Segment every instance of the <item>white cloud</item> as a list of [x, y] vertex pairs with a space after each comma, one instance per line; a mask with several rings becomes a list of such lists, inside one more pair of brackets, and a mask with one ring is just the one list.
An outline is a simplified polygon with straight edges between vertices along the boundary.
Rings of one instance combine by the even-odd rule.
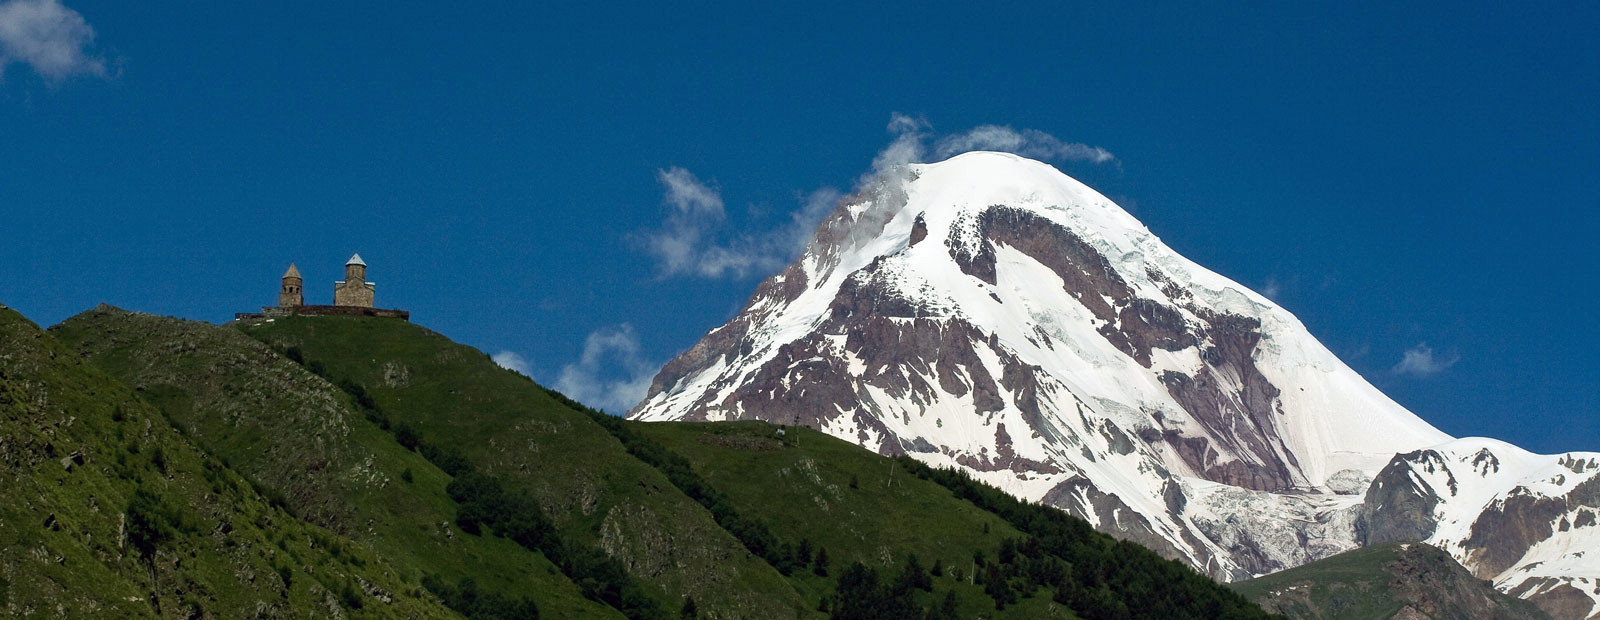
[[923, 117], [915, 117], [897, 112], [891, 112], [891, 118], [887, 128], [890, 133], [898, 135], [923, 131], [929, 128], [930, 124]]
[[564, 365], [554, 385], [556, 389], [581, 403], [618, 415], [624, 414], [646, 396], [652, 380], [660, 365], [646, 361], [641, 354], [639, 340], [632, 326], [626, 323], [619, 326], [602, 328], [589, 334], [579, 361]]
[[0, 75], [11, 62], [20, 62], [28, 65], [37, 73], [48, 80], [57, 81], [78, 74], [106, 76], [105, 60], [89, 54], [87, 50], [95, 36], [94, 31], [79, 13], [62, 5], [58, 0], [11, 0], [0, 3]]
[[801, 198], [801, 207], [790, 214], [790, 221], [785, 228], [778, 233], [776, 243], [781, 245], [780, 249], [787, 249], [790, 256], [798, 256], [809, 242], [819, 224], [835, 207], [843, 197], [843, 193], [831, 187], [822, 187], [807, 194]]
[[925, 143], [930, 126], [926, 120], [894, 112], [886, 129], [895, 137], [890, 143], [876, 155], [872, 163], [871, 170], [863, 180], [882, 173], [897, 166], [925, 161]]
[[726, 214], [720, 192], [714, 187], [702, 181], [689, 171], [679, 167], [658, 171], [658, 179], [665, 188], [663, 202], [671, 208], [661, 228], [644, 235], [646, 247], [658, 259], [661, 276], [689, 275], [710, 278], [725, 276], [743, 277], [753, 270], [774, 268], [776, 260], [767, 256], [747, 238], [742, 237], [721, 243], [716, 241], [726, 227]]
[[1282, 285], [1273, 277], [1268, 277], [1260, 292], [1263, 296], [1276, 301], [1279, 295], [1282, 291]]
[[[657, 171], [664, 190], [663, 203], [670, 208], [660, 228], [637, 235], [645, 249], [657, 259], [660, 277], [685, 276], [707, 278], [762, 276], [777, 271], [803, 251], [816, 229], [843, 197], [843, 193], [829, 186], [805, 194], [786, 222], [751, 232], [731, 233], [721, 191], [680, 166]], [[867, 187], [903, 170], [906, 164], [925, 162], [931, 154], [940, 159], [971, 150], [999, 150], [1041, 160], [1063, 161], [1114, 162], [1116, 158], [1103, 148], [1062, 141], [1042, 131], [987, 124], [959, 134], [936, 137], [926, 119], [893, 112], [885, 129], [894, 137], [872, 160], [871, 169], [856, 181], [859, 187]], [[935, 146], [930, 154], [930, 140]]]
[[720, 218], [724, 216], [724, 206], [718, 190], [702, 182], [687, 170], [678, 166], [658, 172], [659, 179], [667, 189], [665, 201], [676, 209], [679, 214], [688, 215], [703, 215], [709, 217]]
[[527, 360], [517, 353], [504, 350], [491, 356], [492, 360], [498, 365], [505, 369], [517, 372], [525, 376], [531, 377], [531, 369], [530, 364]]
[[1433, 349], [1425, 343], [1420, 343], [1414, 347], [1404, 352], [1401, 360], [1391, 371], [1397, 374], [1424, 377], [1435, 375], [1443, 371], [1459, 361], [1460, 355], [1453, 354], [1447, 358], [1436, 357]]
[[818, 190], [804, 197], [800, 208], [790, 214], [788, 221], [762, 232], [738, 234], [729, 232], [724, 203], [719, 191], [684, 168], [673, 167], [657, 173], [665, 191], [663, 201], [670, 209], [660, 228], [640, 235], [647, 251], [656, 257], [661, 277], [690, 276], [707, 278], [759, 276], [777, 270], [800, 253], [820, 220], [831, 210], [840, 193], [830, 189]]
[[961, 133], [938, 136], [926, 119], [893, 112], [887, 129], [894, 139], [874, 157], [870, 171], [859, 180], [861, 186], [874, 182], [888, 171], [906, 164], [927, 162], [930, 155], [933, 159], [941, 160], [966, 152], [977, 150], [1001, 151], [1046, 161], [1079, 161], [1099, 164], [1116, 162], [1115, 156], [1104, 148], [1060, 140], [1047, 132], [1031, 129], [1019, 130], [1000, 125], [982, 125]]
[[1003, 151], [1034, 159], [1061, 161], [1084, 161], [1094, 163], [1112, 162], [1116, 159], [1110, 152], [1100, 147], [1063, 141], [1045, 132], [1031, 129], [1016, 130], [1008, 126], [992, 125], [983, 125], [962, 133], [943, 137], [937, 141], [935, 152], [940, 159], [975, 150]]

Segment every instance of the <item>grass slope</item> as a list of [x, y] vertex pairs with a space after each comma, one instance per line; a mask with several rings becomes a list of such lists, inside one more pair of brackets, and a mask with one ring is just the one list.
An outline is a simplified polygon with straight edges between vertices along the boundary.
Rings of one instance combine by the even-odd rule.
[[662, 619], [690, 606], [702, 617], [815, 617], [923, 620], [954, 618], [1070, 618], [1264, 617], [1260, 610], [1212, 581], [1134, 544], [1119, 542], [1056, 510], [1026, 504], [954, 472], [934, 470], [909, 459], [889, 459], [809, 429], [783, 429], [763, 423], [636, 423], [601, 414], [494, 364], [485, 354], [403, 321], [347, 317], [294, 317], [227, 327], [128, 313], [102, 306], [51, 329], [94, 364], [136, 387], [202, 449], [211, 450], [311, 523], [358, 542], [333, 548], [384, 558], [412, 594], [428, 599], [418, 582], [470, 616], [492, 616], [455, 585], [470, 577], [484, 596], [532, 599], [548, 617], [615, 616]]
[[513, 598], [529, 597], [548, 618], [619, 617], [610, 607], [589, 600], [543, 555], [502, 538], [465, 535], [452, 525], [457, 507], [444, 490], [451, 478], [421, 456], [396, 444], [389, 433], [353, 410], [344, 392], [237, 330], [210, 324], [121, 311], [103, 306], [74, 317], [49, 330], [93, 363], [140, 390], [203, 447], [282, 495], [300, 516], [351, 537], [404, 570], [413, 581], [429, 573], [454, 583], [470, 577], [481, 591]]
[[[238, 328], [338, 382], [390, 419], [427, 454], [461, 453], [471, 470], [446, 467], [472, 480], [479, 472], [494, 478], [488, 488], [475, 481], [461, 506], [471, 524], [503, 503], [504, 493], [528, 493], [568, 539], [595, 543], [638, 579], [658, 590], [668, 611], [690, 596], [703, 615], [746, 617], [803, 617], [822, 609], [836, 618], [1075, 617], [1093, 618], [1265, 617], [1261, 610], [1210, 580], [1136, 545], [1117, 541], [1054, 509], [1023, 504], [992, 488], [903, 459], [888, 459], [818, 433], [798, 429], [777, 442], [774, 427], [763, 425], [634, 424], [596, 412], [495, 365], [485, 354], [403, 321], [343, 317], [291, 317]], [[831, 548], [832, 569], [820, 576], [798, 552], [801, 547]], [[920, 576], [937, 562], [944, 570], [932, 580]], [[890, 482], [894, 471], [916, 472]], [[913, 554], [924, 571], [909, 565]]]
[[9, 617], [455, 617], [381, 557], [326, 529], [303, 522], [272, 502], [236, 471], [199, 449], [123, 383], [81, 362], [78, 356], [10, 309], [0, 306], [0, 525], [0, 614]]
[[[697, 423], [628, 423], [631, 428], [688, 460], [699, 475], [728, 496], [739, 509], [767, 524], [778, 538], [826, 550], [836, 572], [855, 560], [892, 574], [914, 554], [925, 568], [940, 564], [942, 576], [934, 578], [934, 592], [922, 602], [932, 604], [948, 590], [957, 593], [960, 617], [1076, 618], [1069, 609], [1051, 602], [1049, 593], [1025, 599], [999, 612], [981, 586], [973, 584], [974, 552], [996, 559], [1003, 540], [1023, 538], [1023, 534], [995, 515], [957, 498], [941, 485], [907, 474], [896, 462], [826, 434], [804, 428], [786, 428], [780, 438], [777, 427], [763, 422]], [[833, 581], [806, 569], [791, 574], [791, 579], [813, 604], [832, 591]]]
[[1350, 551], [1320, 561], [1231, 585], [1237, 591], [1266, 608], [1294, 618], [1338, 619], [1342, 620], [1403, 618], [1412, 619], [1536, 619], [1548, 617], [1532, 603], [1499, 592], [1486, 582], [1477, 579], [1442, 550], [1419, 543], [1387, 543]]
[[294, 349], [329, 376], [359, 384], [394, 422], [415, 432], [422, 442], [464, 455], [477, 469], [504, 480], [510, 491], [531, 495], [566, 539], [595, 546], [621, 562], [631, 576], [648, 585], [665, 610], [677, 611], [690, 596], [702, 615], [725, 617], [797, 617], [812, 613], [809, 604], [775, 568], [751, 554], [702, 507], [674, 487], [659, 471], [629, 455], [622, 445], [584, 413], [565, 407], [527, 378], [499, 368], [483, 353], [407, 322], [346, 317], [288, 317], [271, 322], [239, 326], [247, 334], [280, 349]]

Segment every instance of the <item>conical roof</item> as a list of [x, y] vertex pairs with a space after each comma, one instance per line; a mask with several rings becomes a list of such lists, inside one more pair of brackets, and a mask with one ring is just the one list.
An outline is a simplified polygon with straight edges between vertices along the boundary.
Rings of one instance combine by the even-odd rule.
[[366, 266], [366, 264], [357, 253], [352, 256], [346, 263], [347, 266], [351, 265], [355, 265]]
[[282, 277], [285, 278], [302, 278], [301, 274], [298, 270], [294, 263], [291, 263], [287, 270]]

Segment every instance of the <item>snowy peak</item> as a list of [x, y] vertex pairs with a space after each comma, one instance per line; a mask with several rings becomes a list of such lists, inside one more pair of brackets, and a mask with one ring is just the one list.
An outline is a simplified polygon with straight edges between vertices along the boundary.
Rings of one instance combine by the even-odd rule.
[[[1001, 352], [1080, 388], [1067, 391], [1142, 409], [1145, 415], [1125, 420], [1137, 430], [1205, 440], [1206, 446], [1174, 439], [1166, 457], [1170, 466], [1263, 486], [1322, 487], [1331, 475], [1357, 464], [1376, 468], [1397, 451], [1436, 443], [1447, 438], [1367, 385], [1305, 332], [1303, 325], [1267, 299], [1174, 253], [1132, 216], [1104, 196], [1046, 164], [1005, 153], [971, 152], [940, 163], [911, 166], [882, 177], [864, 192], [847, 200], [824, 222], [804, 258], [763, 285], [744, 315], [720, 331], [743, 331], [741, 348], [766, 358], [822, 328], [838, 336], [852, 333], [851, 319], [940, 318], [961, 322], [999, 340]], [[1309, 407], [1289, 407], [1281, 418], [1272, 417], [1280, 393], [1268, 375], [1320, 374], [1332, 387], [1311, 391], [1306, 406], [1336, 400], [1349, 417], [1294, 415]], [[1224, 375], [1237, 393], [1224, 408], [1250, 408], [1250, 433], [1214, 439], [1204, 427], [1234, 427], [1207, 410], [1198, 417], [1181, 400], [1210, 398]], [[697, 391], [690, 386], [659, 383], [635, 415], [682, 409], [654, 405], [658, 396]], [[1131, 370], [1136, 364], [1146, 376], [1136, 383], [1110, 369]], [[1263, 371], [1253, 358], [1258, 344], [1274, 366]], [[686, 370], [674, 362], [662, 377], [679, 381]], [[701, 374], [706, 380], [731, 385], [735, 376]], [[1113, 375], [1115, 385], [1086, 385], [1097, 376]], [[1216, 372], [1187, 383], [1210, 364]], [[1273, 472], [1243, 471], [1260, 465]], [[1246, 465], [1227, 466], [1242, 457]]]
[[1356, 547], [1367, 485], [1393, 467], [1393, 459], [1452, 440], [1376, 390], [1311, 336], [1297, 319], [1268, 299], [1179, 255], [1113, 201], [1046, 164], [1003, 153], [972, 152], [937, 163], [899, 167], [880, 175], [836, 206], [796, 263], [761, 284], [743, 312], [665, 366], [632, 417], [647, 420], [757, 419], [815, 427], [883, 453], [907, 453], [935, 465], [960, 467], [1020, 497], [1057, 506], [1110, 531], [1229, 580], [1270, 572]]

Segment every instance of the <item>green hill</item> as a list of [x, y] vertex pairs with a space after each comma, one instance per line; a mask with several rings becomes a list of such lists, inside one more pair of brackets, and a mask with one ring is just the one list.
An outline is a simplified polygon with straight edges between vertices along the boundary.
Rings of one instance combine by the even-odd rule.
[[[894, 584], [914, 553], [925, 570], [938, 563], [944, 575], [931, 593], [924, 588], [909, 597], [917, 607], [942, 609], [953, 591], [958, 615], [1072, 616], [1069, 608], [1107, 617], [1153, 608], [1139, 588], [1177, 591], [1209, 617], [1248, 616], [1261, 612], [1209, 580], [1137, 546], [1118, 542], [1053, 509], [1018, 505], [1010, 520], [995, 513], [995, 490], [979, 491], [992, 505], [983, 507], [932, 481], [929, 470], [912, 462], [891, 460], [814, 432], [794, 429], [778, 450], [745, 448], [770, 442], [775, 429], [761, 425], [644, 424], [628, 422], [590, 410], [496, 365], [482, 353], [405, 322], [335, 317], [293, 317], [241, 327], [244, 331], [368, 396], [387, 418], [422, 442], [457, 450], [512, 489], [531, 493], [559, 527], [578, 539], [596, 539], [640, 578], [676, 595], [675, 584], [703, 610], [750, 610], [750, 590], [783, 601], [792, 616], [823, 608], [848, 616], [835, 602], [905, 591]], [[1055, 554], [1034, 550], [1032, 563], [1014, 548], [1044, 534], [1061, 543]], [[1112, 559], [1132, 559], [1145, 570], [1106, 579]], [[806, 487], [787, 487], [776, 472], [814, 472]], [[725, 560], [701, 565], [683, 562], [684, 554], [703, 557], [708, 547]], [[822, 577], [812, 565], [818, 549], [827, 549], [830, 567]], [[1088, 586], [1058, 596], [1054, 589], [1057, 580]], [[1068, 522], [1076, 524], [1071, 538], [1049, 529]], [[887, 477], [893, 468], [908, 474], [893, 487]], [[1017, 521], [1050, 521], [1024, 532]], [[675, 572], [659, 571], [668, 558], [678, 558]], [[415, 379], [396, 383], [385, 378], [396, 373]], [[878, 582], [881, 592], [865, 592], [864, 582]], [[871, 573], [847, 572], [857, 560]], [[810, 563], [798, 557], [801, 547], [810, 547]], [[818, 506], [832, 496], [836, 506]], [[1033, 576], [1018, 574], [1035, 565]]]
[[1477, 579], [1442, 550], [1423, 544], [1385, 543], [1348, 552], [1295, 568], [1234, 584], [1232, 588], [1266, 608], [1293, 618], [1338, 619], [1342, 620], [1403, 618], [1410, 620], [1438, 620], [1537, 619], [1549, 617], [1530, 602], [1501, 593], [1486, 582]]
[[453, 527], [455, 504], [444, 490], [451, 477], [421, 456], [397, 444], [390, 434], [364, 418], [341, 389], [234, 329], [101, 307], [72, 318], [49, 330], [53, 336], [77, 349], [84, 357], [137, 389], [201, 446], [278, 493], [301, 517], [355, 539], [417, 579], [428, 573], [453, 584], [471, 578], [479, 589], [509, 598], [529, 598], [551, 618], [616, 617], [615, 610], [590, 600], [543, 555], [504, 539], [463, 535]]
[[[814, 431], [761, 424], [632, 423], [594, 411], [494, 364], [486, 355], [405, 321], [349, 317], [296, 317], [223, 326], [127, 312], [102, 306], [30, 337], [85, 380], [58, 390], [77, 399], [60, 409], [119, 411], [102, 433], [78, 439], [95, 448], [87, 463], [125, 461], [136, 475], [117, 499], [120, 513], [146, 485], [165, 489], [144, 511], [159, 516], [192, 505], [239, 512], [226, 539], [185, 515], [152, 555], [174, 558], [170, 570], [206, 587], [163, 587], [123, 555], [104, 576], [44, 584], [20, 579], [21, 566], [0, 573], [7, 611], [39, 613], [46, 602], [76, 596], [117, 613], [157, 613], [153, 604], [128, 599], [154, 592], [166, 616], [179, 604], [203, 616], [272, 615], [294, 617], [330, 615], [523, 617], [591, 617], [1080, 618], [1267, 617], [1261, 610], [1226, 588], [1132, 543], [1118, 542], [1053, 509], [1025, 504], [959, 474], [883, 457]], [[163, 439], [165, 466], [178, 473], [192, 461], [210, 495], [174, 491], [148, 463], [149, 450], [124, 440], [132, 421]], [[20, 542], [53, 535], [37, 503], [15, 502], [0, 529]], [[208, 543], [260, 558], [258, 571], [201, 569]], [[40, 371], [0, 348], [0, 378], [35, 376]], [[19, 443], [7, 433], [0, 455]], [[249, 547], [247, 537], [260, 535], [265, 547]], [[90, 555], [106, 566], [106, 550]], [[6, 402], [32, 402], [22, 393]]]
[[531, 498], [569, 547], [595, 550], [615, 560], [664, 609], [675, 611], [691, 596], [701, 611], [719, 615], [749, 617], [791, 617], [810, 608], [774, 568], [751, 554], [694, 501], [680, 493], [657, 470], [630, 456], [621, 444], [585, 414], [565, 406], [524, 377], [497, 367], [485, 354], [408, 322], [342, 317], [291, 317], [243, 327], [244, 332], [287, 352], [291, 350], [328, 377], [363, 390], [396, 428], [443, 455], [463, 457], [478, 471], [496, 478], [509, 494]]
[[126, 386], [87, 364], [14, 311], [0, 306], [0, 490], [0, 614], [9, 617], [448, 617], [452, 615], [380, 555], [335, 533], [297, 519], [275, 496], [195, 445]]
[[[738, 511], [769, 526], [774, 539], [789, 547], [778, 555], [796, 565], [789, 577], [810, 601], [838, 603], [834, 578], [842, 568], [857, 561], [889, 580], [903, 579], [913, 563], [928, 573], [925, 591], [911, 593], [917, 605], [938, 609], [952, 594], [957, 617], [1076, 618], [1080, 615], [1056, 596], [1055, 583], [1031, 583], [1027, 574], [1028, 554], [1016, 546], [1029, 536], [998, 515], [957, 497], [949, 488], [918, 474], [918, 465], [885, 458], [822, 433], [804, 428], [781, 428], [760, 422], [724, 423], [626, 423], [627, 431], [678, 456]], [[1031, 559], [1061, 567], [1063, 579], [1071, 563], [1035, 549]], [[826, 578], [815, 570], [819, 554], [827, 559]], [[1005, 600], [1005, 607], [997, 609], [996, 598]]]

